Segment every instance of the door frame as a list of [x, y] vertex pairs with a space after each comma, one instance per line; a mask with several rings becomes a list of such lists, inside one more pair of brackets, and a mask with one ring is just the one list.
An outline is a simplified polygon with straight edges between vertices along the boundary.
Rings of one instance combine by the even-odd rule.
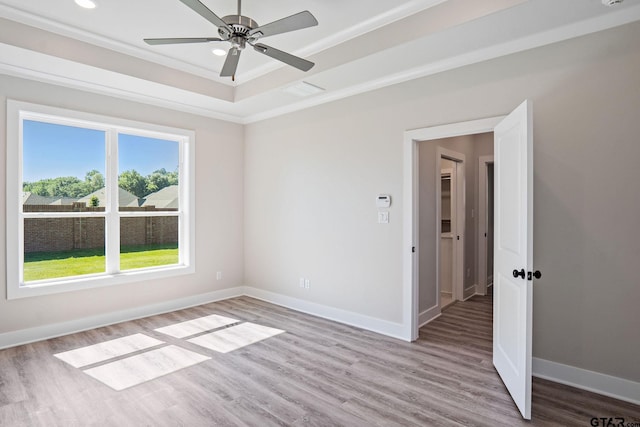
[[488, 251], [488, 241], [485, 235], [488, 229], [488, 169], [489, 165], [494, 163], [494, 155], [487, 155], [485, 156], [480, 156], [478, 160], [478, 210], [477, 259], [477, 285], [476, 292], [481, 295], [486, 295], [488, 287], [487, 263]]
[[[403, 307], [402, 324], [403, 338], [408, 341], [415, 341], [418, 337], [419, 311], [418, 302], [419, 282], [419, 262], [418, 211], [418, 143], [424, 141], [489, 132], [493, 132], [495, 127], [505, 116], [499, 116], [477, 120], [411, 130], [404, 132], [403, 155], [403, 245], [402, 253], [403, 263]], [[427, 309], [433, 319], [441, 314], [437, 303], [435, 306]], [[434, 289], [437, 293], [437, 284]]]
[[[464, 253], [466, 214], [466, 189], [465, 182], [466, 160], [464, 154], [442, 147], [437, 147], [436, 152], [436, 183], [440, 183], [442, 174], [442, 159], [448, 159], [456, 164], [456, 169], [452, 173], [452, 183], [456, 183], [455, 193], [456, 197], [455, 206], [456, 213], [452, 212], [452, 219], [456, 218], [452, 223], [453, 245], [453, 268], [452, 299], [456, 301], [464, 299]], [[436, 238], [436, 260], [435, 264], [436, 270], [437, 305], [441, 311], [440, 290], [440, 260], [441, 238]], [[438, 230], [437, 236], [440, 237], [441, 223], [442, 202], [441, 185], [436, 184], [436, 230]], [[459, 241], [455, 237], [460, 236]]]

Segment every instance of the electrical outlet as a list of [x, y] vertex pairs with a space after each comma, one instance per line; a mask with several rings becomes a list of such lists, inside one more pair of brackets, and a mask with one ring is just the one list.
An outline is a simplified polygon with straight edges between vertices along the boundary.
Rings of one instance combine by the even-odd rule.
[[222, 272], [220, 271], [219, 270], [216, 274], [216, 278], [217, 280], [221, 280], [222, 278]]
[[310, 281], [309, 279], [305, 279], [304, 284], [305, 289], [309, 289], [310, 287]]
[[304, 288], [305, 286], [305, 279], [302, 277], [300, 277], [299, 282], [299, 286], [300, 288]]

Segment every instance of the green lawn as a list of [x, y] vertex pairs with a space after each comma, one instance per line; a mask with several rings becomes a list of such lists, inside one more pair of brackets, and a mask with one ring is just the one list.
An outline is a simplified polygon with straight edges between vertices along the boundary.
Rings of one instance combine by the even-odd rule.
[[[105, 272], [105, 258], [103, 249], [89, 249], [64, 252], [54, 252], [25, 254], [24, 269], [24, 282], [64, 277], [101, 273]], [[120, 266], [121, 270], [127, 270], [157, 266], [177, 264], [179, 260], [177, 245], [164, 245], [129, 247], [123, 247], [121, 251]]]

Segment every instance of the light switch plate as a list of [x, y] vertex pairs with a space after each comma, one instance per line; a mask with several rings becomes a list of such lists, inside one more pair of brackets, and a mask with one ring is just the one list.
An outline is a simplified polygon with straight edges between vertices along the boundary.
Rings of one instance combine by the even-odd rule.
[[378, 223], [384, 224], [389, 223], [389, 212], [378, 212]]

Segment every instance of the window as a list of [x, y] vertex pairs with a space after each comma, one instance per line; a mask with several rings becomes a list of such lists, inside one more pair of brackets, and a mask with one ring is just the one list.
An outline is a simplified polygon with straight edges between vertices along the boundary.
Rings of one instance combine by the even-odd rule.
[[194, 269], [193, 257], [194, 239], [194, 183], [194, 132], [8, 100], [7, 107], [7, 294], [9, 299], [192, 273]]

